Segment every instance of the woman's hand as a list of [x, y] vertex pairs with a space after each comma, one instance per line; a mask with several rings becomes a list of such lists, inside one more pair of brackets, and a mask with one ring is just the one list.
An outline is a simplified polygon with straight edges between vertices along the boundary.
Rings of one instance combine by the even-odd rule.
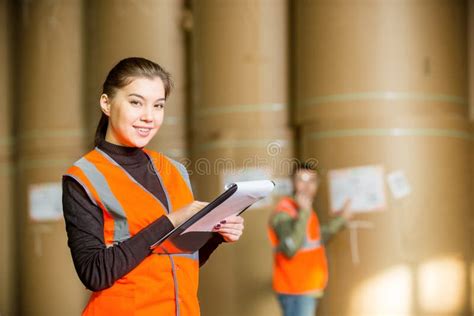
[[243, 232], [244, 226], [244, 221], [243, 217], [239, 216], [230, 216], [219, 223], [214, 227], [214, 231], [222, 235], [226, 242], [233, 242], [238, 241]]
[[179, 226], [181, 224], [191, 217], [207, 205], [210, 204], [207, 202], [195, 201], [171, 213], [166, 215], [173, 225], [175, 227]]

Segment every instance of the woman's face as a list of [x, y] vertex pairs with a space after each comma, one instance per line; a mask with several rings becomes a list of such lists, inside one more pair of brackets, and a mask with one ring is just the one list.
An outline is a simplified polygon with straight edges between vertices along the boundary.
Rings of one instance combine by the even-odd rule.
[[130, 147], [137, 147], [141, 148], [147, 145], [154, 136], [162, 124], [164, 115], [165, 93], [163, 82], [158, 76], [153, 79], [143, 78], [134, 78], [131, 83], [124, 87], [117, 90], [114, 96], [111, 98], [104, 94], [101, 97], [100, 102], [102, 110], [109, 118], [109, 122], [105, 139], [108, 142], [118, 145]]

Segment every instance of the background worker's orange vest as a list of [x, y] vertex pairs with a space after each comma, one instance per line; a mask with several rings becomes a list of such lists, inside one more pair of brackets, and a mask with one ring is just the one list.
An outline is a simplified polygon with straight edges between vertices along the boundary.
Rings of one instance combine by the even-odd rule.
[[[199, 264], [198, 253], [190, 254], [151, 254], [134, 269], [114, 283], [112, 287], [93, 293], [82, 315], [111, 315], [115, 316], [126, 315], [200, 315], [197, 296]], [[108, 247], [131, 237], [161, 216], [167, 214], [167, 210], [158, 199], [139, 184], [107, 154], [96, 148], [79, 160], [65, 174], [74, 178], [82, 185], [93, 203], [102, 209], [104, 220], [104, 240]], [[170, 211], [176, 210], [192, 202], [193, 197], [186, 171], [183, 166], [158, 153], [145, 151], [151, 160], [149, 172], [155, 172], [160, 179], [167, 198]]]
[[[270, 225], [269, 230], [269, 236], [274, 248], [273, 287], [275, 291], [280, 294], [310, 294], [322, 291], [326, 287], [328, 276], [327, 262], [324, 248], [321, 241], [319, 222], [317, 217], [314, 211], [312, 211], [307, 224], [305, 240], [302, 247], [298, 250], [294, 256], [290, 258], [286, 257], [282, 252], [276, 249], [280, 242], [276, 233]], [[276, 207], [274, 212], [285, 212], [293, 218], [298, 217], [298, 208], [296, 203], [293, 199], [286, 197], [281, 200]]]

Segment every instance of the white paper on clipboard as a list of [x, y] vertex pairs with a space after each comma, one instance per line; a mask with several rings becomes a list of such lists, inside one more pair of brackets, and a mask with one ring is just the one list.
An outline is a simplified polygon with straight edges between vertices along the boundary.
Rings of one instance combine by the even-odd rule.
[[[225, 170], [222, 176], [222, 183], [226, 184], [253, 181], [260, 181], [260, 179], [267, 179], [271, 178], [271, 168], [259, 168], [253, 167], [251, 168], [231, 169]], [[270, 194], [264, 198], [254, 203], [249, 209], [255, 209], [267, 207], [272, 204], [272, 200]]]
[[190, 232], [208, 232], [212, 231], [215, 225], [223, 219], [233, 215], [237, 215], [247, 207], [255, 202], [264, 198], [272, 192], [275, 186], [273, 182], [269, 180], [261, 180], [257, 181], [234, 182], [237, 186], [237, 190], [234, 194], [212, 210], [213, 211], [200, 219], [185, 230], [184, 230], [182, 234]]

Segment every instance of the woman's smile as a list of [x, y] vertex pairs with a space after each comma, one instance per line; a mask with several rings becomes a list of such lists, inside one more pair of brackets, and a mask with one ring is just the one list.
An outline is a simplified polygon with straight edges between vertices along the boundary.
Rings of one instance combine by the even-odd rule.
[[137, 131], [138, 134], [143, 137], [148, 137], [152, 129], [151, 127], [134, 127]]

